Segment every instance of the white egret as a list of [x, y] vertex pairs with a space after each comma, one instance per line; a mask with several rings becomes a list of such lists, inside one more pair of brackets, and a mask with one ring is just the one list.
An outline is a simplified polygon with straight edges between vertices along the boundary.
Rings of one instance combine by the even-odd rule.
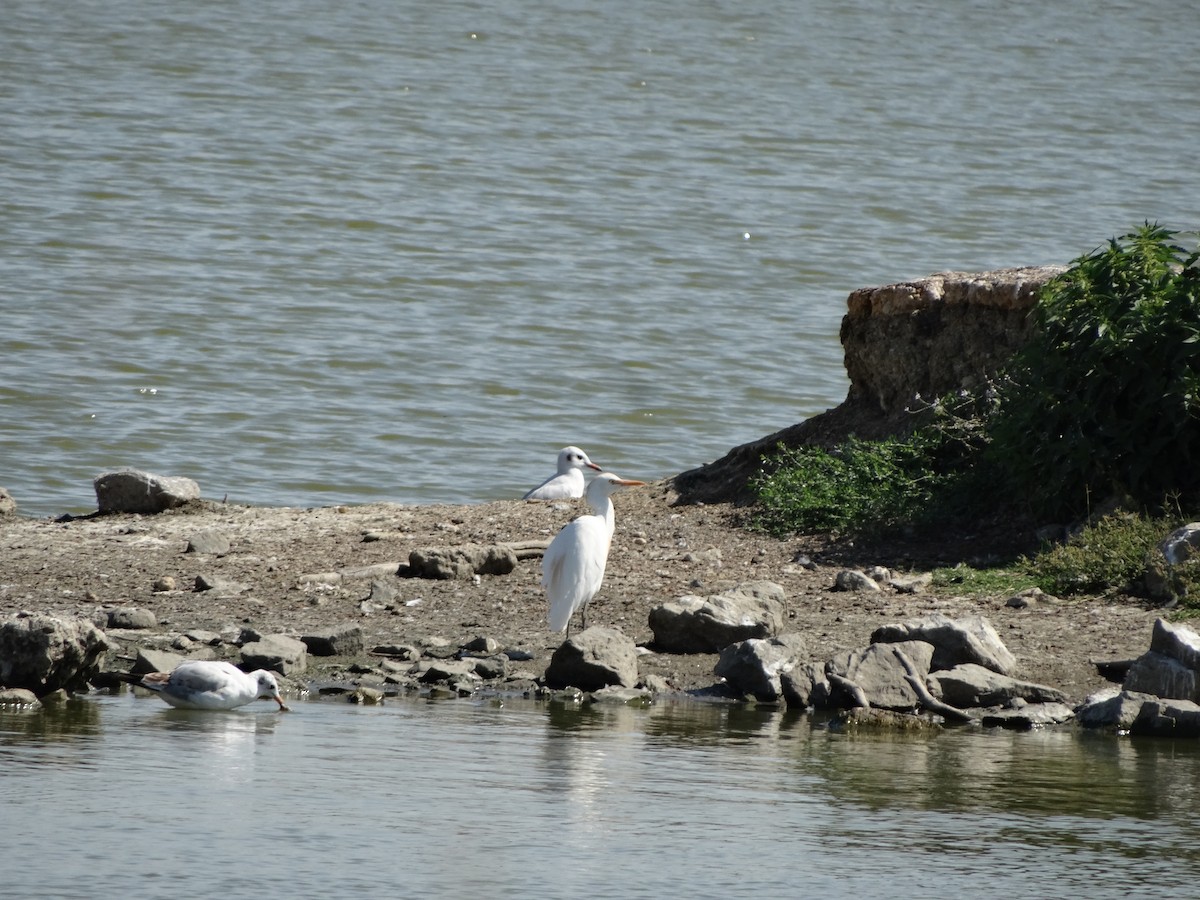
[[602, 584], [615, 523], [611, 494], [626, 487], [646, 485], [642, 481], [623, 479], [611, 472], [603, 472], [591, 480], [585, 496], [595, 514], [578, 517], [563, 527], [546, 549], [543, 560], [543, 583], [549, 600], [548, 624], [552, 632], [569, 632], [570, 621], [577, 609], [581, 611], [582, 624], [586, 629], [586, 605], [599, 590]]
[[601, 467], [593, 463], [584, 451], [574, 446], [567, 446], [560, 451], [557, 458], [557, 473], [526, 493], [522, 499], [529, 500], [549, 500], [578, 498], [583, 496], [585, 483], [583, 468], [589, 468], [599, 472]]
[[281, 696], [280, 689], [274, 673], [262, 669], [247, 673], [226, 661], [190, 660], [181, 663], [170, 672], [152, 672], [139, 677], [127, 675], [126, 680], [158, 693], [163, 700], [174, 707], [188, 709], [233, 709], [247, 704], [257, 699], [271, 699], [278, 703], [280, 710], [288, 710]]

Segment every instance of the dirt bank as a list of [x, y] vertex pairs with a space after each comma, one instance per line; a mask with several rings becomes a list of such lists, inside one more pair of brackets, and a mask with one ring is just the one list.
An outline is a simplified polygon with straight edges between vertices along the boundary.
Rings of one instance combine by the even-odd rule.
[[[229, 635], [245, 627], [297, 635], [349, 623], [362, 627], [368, 647], [443, 638], [457, 645], [482, 635], [533, 657], [515, 666], [521, 675], [540, 678], [558, 641], [545, 627], [546, 603], [539, 584], [540, 559], [523, 560], [511, 574], [468, 581], [432, 581], [385, 574], [406, 561], [413, 548], [547, 540], [583, 506], [510, 501], [468, 506], [404, 506], [381, 504], [310, 509], [239, 507], [206, 502], [158, 516], [117, 515], [62, 522], [0, 517], [0, 618], [25, 610], [92, 617], [116, 605], [153, 610], [164, 633], [200, 629]], [[640, 643], [652, 640], [647, 621], [650, 608], [682, 595], [711, 593], [745, 580], [772, 580], [786, 588], [791, 629], [805, 635], [814, 661], [864, 645], [877, 625], [937, 612], [953, 616], [980, 613], [990, 620], [1020, 663], [1019, 677], [1063, 688], [1076, 701], [1104, 684], [1092, 661], [1136, 656], [1147, 648], [1156, 613], [1131, 599], [1093, 598], [1046, 603], [1025, 609], [1006, 608], [1003, 596], [834, 592], [834, 577], [842, 568], [895, 564], [895, 559], [836, 557], [818, 540], [778, 540], [750, 533], [737, 526], [735, 509], [725, 505], [677, 506], [667, 485], [625, 491], [616, 498], [617, 526], [605, 586], [590, 608], [589, 623], [617, 627]], [[649, 655], [641, 658], [642, 675], [656, 673], [683, 690], [712, 685], [715, 656]], [[185, 552], [190, 537], [212, 529], [229, 538], [230, 550], [221, 556]], [[195, 591], [197, 575], [221, 585], [215, 590]], [[317, 677], [328, 660], [310, 658], [310, 673]], [[811, 570], [795, 561], [803, 553], [817, 564]], [[174, 579], [175, 590], [160, 590], [163, 579]]]

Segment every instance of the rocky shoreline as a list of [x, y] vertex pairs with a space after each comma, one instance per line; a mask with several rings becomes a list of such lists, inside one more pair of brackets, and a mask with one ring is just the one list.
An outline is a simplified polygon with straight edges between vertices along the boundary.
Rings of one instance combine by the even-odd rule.
[[[248, 507], [195, 500], [157, 514], [114, 513], [59, 521], [0, 518], [0, 622], [28, 613], [80, 619], [97, 624], [108, 640], [103, 669], [163, 668], [179, 658], [224, 658], [280, 670], [293, 696], [304, 689], [357, 692], [358, 699], [414, 690], [540, 692], [562, 638], [546, 629], [538, 549], [582, 508], [582, 502], [505, 501], [465, 506], [406, 506], [382, 504], [305, 509]], [[1096, 662], [1137, 658], [1148, 646], [1158, 612], [1129, 597], [1066, 599], [952, 595], [929, 591], [921, 569], [902, 559], [850, 559], [814, 538], [780, 540], [744, 530], [736, 506], [681, 504], [668, 482], [624, 493], [617, 501], [617, 526], [606, 583], [591, 607], [589, 624], [616, 631], [636, 647], [637, 683], [646, 692], [703, 698], [742, 699], [748, 691], [716, 673], [720, 652], [660, 652], [650, 622], [652, 611], [684, 598], [711, 597], [749, 582], [779, 586], [782, 634], [799, 636], [812, 665], [865, 648], [876, 629], [928, 616], [986, 620], [1012, 655], [1016, 678], [1054, 688], [1070, 704], [1109, 685]], [[447, 560], [493, 547], [525, 548], [500, 568], [416, 572], [412, 561], [431, 557]], [[846, 573], [886, 566], [869, 585], [848, 583]]]

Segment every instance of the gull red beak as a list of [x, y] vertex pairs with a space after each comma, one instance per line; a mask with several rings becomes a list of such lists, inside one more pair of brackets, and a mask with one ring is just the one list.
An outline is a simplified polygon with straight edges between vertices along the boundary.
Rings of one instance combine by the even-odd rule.
[[589, 461], [585, 465], [589, 468], [599, 472], [599, 471], [603, 471], [601, 467]]

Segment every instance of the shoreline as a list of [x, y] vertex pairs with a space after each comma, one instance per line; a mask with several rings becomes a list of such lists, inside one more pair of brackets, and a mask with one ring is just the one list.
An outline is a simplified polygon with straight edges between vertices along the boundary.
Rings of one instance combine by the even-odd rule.
[[[124, 668], [139, 647], [236, 659], [236, 640], [245, 631], [294, 636], [349, 627], [362, 629], [363, 651], [336, 657], [307, 656], [307, 670], [288, 676], [294, 683], [321, 682], [326, 674], [356, 666], [365, 685], [403, 674], [369, 652], [379, 646], [412, 646], [440, 655], [476, 639], [488, 639], [513, 659], [497, 689], [539, 681], [562, 637], [548, 632], [539, 558], [523, 558], [511, 573], [451, 581], [397, 576], [414, 549], [546, 541], [584, 508], [583, 500], [548, 503], [508, 500], [466, 505], [404, 505], [385, 503], [324, 507], [251, 507], [202, 500], [155, 515], [109, 514], [58, 521], [7, 516], [0, 519], [0, 616], [7, 620], [21, 611], [90, 618], [105, 630], [110, 609], [142, 609], [153, 613], [154, 628], [114, 632], [106, 669]], [[866, 646], [875, 627], [934, 614], [986, 617], [1019, 662], [1017, 677], [1061, 689], [1076, 702], [1108, 684], [1097, 672], [1096, 661], [1137, 657], [1147, 648], [1157, 612], [1129, 599], [1096, 597], [1043, 601], [1019, 610], [1005, 605], [1006, 597], [835, 591], [836, 574], [845, 569], [885, 565], [902, 572], [897, 560], [833, 558], [819, 538], [776, 539], [741, 529], [736, 508], [726, 504], [682, 506], [666, 482], [622, 493], [616, 500], [616, 528], [605, 583], [589, 609], [589, 623], [619, 629], [640, 645], [650, 644], [649, 609], [686, 595], [709, 595], [748, 581], [775, 581], [784, 587], [787, 609], [785, 631], [802, 634], [814, 663]], [[668, 654], [645, 651], [639, 657], [640, 676], [669, 690], [699, 692], [716, 685], [715, 654]], [[188, 640], [186, 633], [214, 636], [208, 642]], [[796, 561], [800, 554], [812, 559], [812, 569]], [[189, 543], [212, 549], [189, 553]]]

